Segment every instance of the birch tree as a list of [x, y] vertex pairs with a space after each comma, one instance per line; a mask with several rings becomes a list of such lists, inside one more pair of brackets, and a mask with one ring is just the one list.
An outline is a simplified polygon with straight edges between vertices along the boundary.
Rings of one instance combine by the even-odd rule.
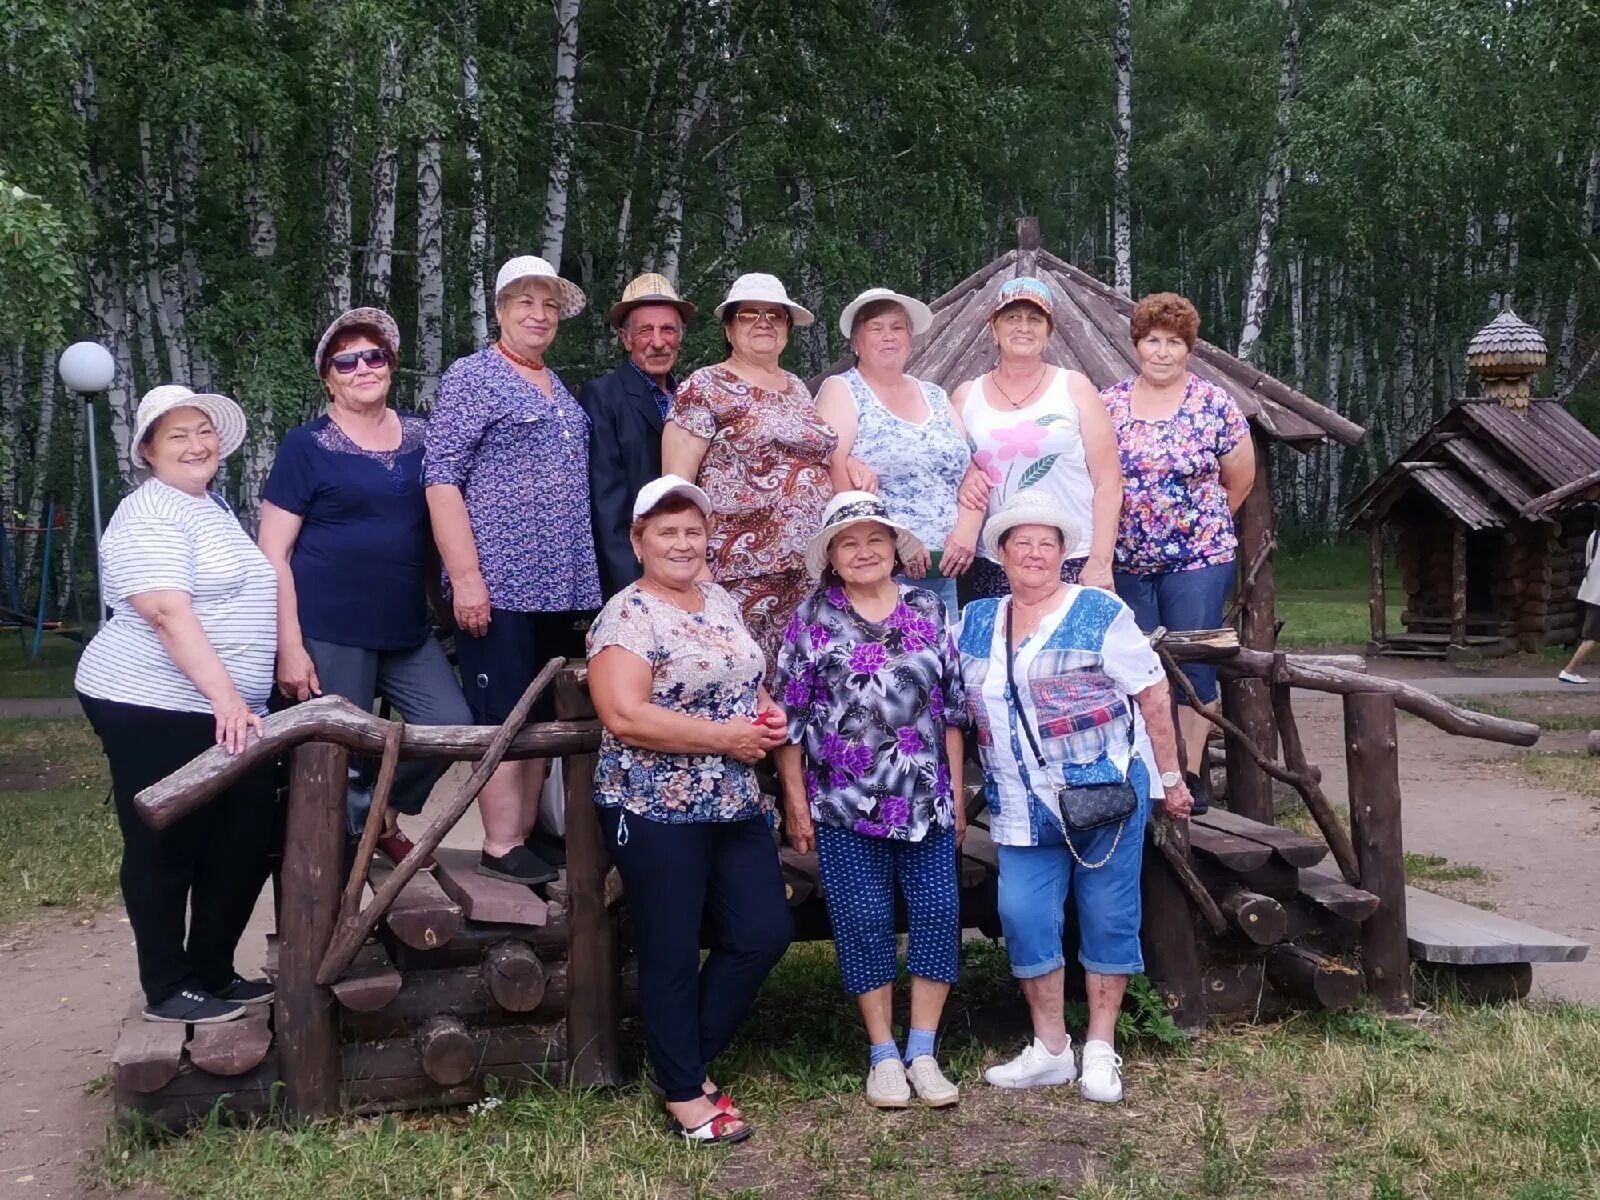
[[478, 0], [466, 0], [463, 10], [461, 104], [464, 154], [467, 166], [470, 197], [470, 220], [466, 264], [469, 314], [473, 348], [480, 348], [488, 344], [486, 277], [488, 266], [488, 201], [484, 183], [478, 57]]
[[384, 309], [388, 305], [392, 271], [392, 258], [395, 229], [399, 165], [398, 146], [394, 126], [396, 112], [402, 99], [401, 42], [398, 34], [391, 33], [386, 37], [380, 72], [378, 99], [378, 137], [371, 168], [371, 205], [369, 215], [363, 288], [364, 302]]
[[561, 266], [568, 214], [577, 65], [578, 23], [581, 0], [555, 0], [556, 39], [549, 168], [541, 255], [559, 271]]
[[1133, 296], [1131, 200], [1132, 89], [1133, 83], [1132, 0], [1115, 0], [1116, 13], [1113, 52], [1115, 79], [1115, 113], [1113, 129], [1114, 159], [1114, 212], [1113, 223], [1114, 285], [1123, 295]]

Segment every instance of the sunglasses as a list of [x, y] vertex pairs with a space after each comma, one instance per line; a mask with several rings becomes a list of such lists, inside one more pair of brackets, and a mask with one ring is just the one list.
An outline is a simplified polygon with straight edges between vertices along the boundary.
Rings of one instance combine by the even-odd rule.
[[387, 366], [389, 362], [388, 351], [374, 348], [357, 351], [344, 352], [331, 357], [328, 361], [339, 374], [352, 374], [361, 363], [374, 370]]
[[759, 309], [741, 308], [736, 311], [736, 318], [741, 324], [752, 325], [764, 321], [776, 325], [785, 321], [786, 311], [782, 309], [763, 308]]

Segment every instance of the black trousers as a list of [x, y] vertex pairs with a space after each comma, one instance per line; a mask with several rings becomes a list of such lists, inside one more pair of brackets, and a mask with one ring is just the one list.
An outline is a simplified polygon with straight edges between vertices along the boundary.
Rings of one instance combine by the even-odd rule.
[[[731, 1041], [764, 979], [785, 951], [794, 932], [777, 851], [764, 820], [758, 817], [732, 822], [661, 823], [613, 808], [600, 809], [611, 853], [622, 877], [635, 930], [641, 1011], [653, 1076], [670, 1102], [700, 1097], [708, 1065]], [[702, 966], [700, 955], [702, 927], [710, 929], [710, 951]]]
[[158, 1004], [186, 986], [213, 991], [227, 985], [234, 976], [233, 955], [269, 873], [269, 859], [282, 837], [270, 766], [254, 770], [198, 810], [160, 832], [145, 824], [132, 805], [137, 792], [171, 773], [215, 743], [215, 722], [212, 715], [169, 711], [79, 696], [80, 702], [109, 759], [116, 812], [124, 841], [120, 877], [122, 895], [135, 938], [140, 981], [149, 1004]]

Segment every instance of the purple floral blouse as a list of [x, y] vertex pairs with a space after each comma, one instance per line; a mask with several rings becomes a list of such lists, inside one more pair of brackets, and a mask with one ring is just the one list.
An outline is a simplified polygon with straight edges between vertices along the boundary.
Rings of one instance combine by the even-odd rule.
[[1167, 420], [1149, 421], [1131, 415], [1132, 378], [1111, 386], [1101, 394], [1116, 433], [1124, 482], [1124, 500], [1115, 555], [1116, 569], [1132, 574], [1157, 574], [1195, 569], [1232, 562], [1238, 544], [1218, 461], [1250, 435], [1247, 423], [1234, 401], [1223, 390], [1191, 373], [1178, 411]]
[[804, 748], [806, 788], [814, 821], [872, 837], [914, 842], [954, 824], [954, 802], [944, 740], [947, 724], [964, 724], [966, 702], [960, 667], [942, 601], [929, 590], [901, 585], [901, 603], [881, 624], [860, 617], [838, 585], [812, 592], [790, 621], [779, 655], [774, 695], [789, 713], [789, 739]]
[[599, 608], [601, 599], [590, 515], [587, 416], [552, 368], [553, 397], [524, 379], [492, 346], [455, 361], [443, 374], [427, 425], [424, 484], [456, 486], [462, 491], [492, 608], [519, 612], [578, 611]]
[[[596, 618], [587, 635], [587, 653], [591, 659], [609, 646], [619, 646], [644, 660], [652, 669], [651, 703], [684, 714], [720, 722], [752, 719], [757, 710], [766, 659], [742, 623], [736, 601], [716, 583], [700, 582], [705, 607], [701, 613], [689, 613], [632, 583], [614, 596]], [[594, 785], [595, 803], [665, 823], [733, 821], [759, 815], [765, 811], [752, 767], [718, 754], [678, 754], [630, 746], [603, 729]]]

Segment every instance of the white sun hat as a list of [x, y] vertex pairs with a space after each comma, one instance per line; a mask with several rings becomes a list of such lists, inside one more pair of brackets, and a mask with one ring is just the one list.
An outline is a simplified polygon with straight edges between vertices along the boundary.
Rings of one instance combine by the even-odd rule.
[[561, 277], [554, 267], [545, 259], [530, 254], [511, 258], [498, 271], [495, 287], [495, 298], [497, 303], [501, 294], [513, 283], [526, 278], [550, 280], [562, 302], [562, 318], [569, 318], [580, 314], [586, 306], [587, 298], [584, 292], [575, 284]]
[[852, 335], [856, 314], [862, 308], [877, 301], [891, 301], [903, 307], [909, 316], [911, 332], [914, 336], [927, 332], [933, 321], [933, 314], [928, 305], [914, 298], [884, 287], [874, 287], [862, 292], [849, 303], [840, 314], [839, 325], [841, 332], [848, 340]]
[[1024, 489], [1016, 494], [994, 515], [988, 518], [982, 532], [983, 547], [985, 555], [998, 562], [1000, 558], [1000, 538], [1012, 529], [1022, 525], [1041, 525], [1054, 527], [1061, 533], [1064, 552], [1070, 552], [1078, 543], [1081, 531], [1060, 505], [1034, 489]]
[[836, 494], [823, 511], [821, 528], [811, 537], [805, 552], [805, 564], [812, 579], [820, 579], [828, 563], [827, 558], [832, 541], [845, 530], [855, 525], [866, 523], [878, 523], [894, 532], [896, 550], [903, 564], [924, 550], [923, 542], [906, 526], [890, 517], [881, 499], [872, 493], [863, 491], [844, 491]]
[[245, 438], [246, 424], [242, 410], [235, 401], [221, 394], [196, 393], [181, 384], [164, 384], [147, 391], [139, 402], [132, 438], [132, 451], [136, 468], [145, 466], [144, 457], [140, 450], [140, 445], [151, 428], [162, 416], [177, 408], [192, 407], [204, 412], [211, 422], [219, 438], [219, 456], [224, 458], [239, 448]]
[[704, 490], [682, 477], [672, 474], [668, 474], [644, 484], [638, 493], [632, 509], [633, 520], [639, 520], [670, 496], [683, 496], [690, 500], [709, 518], [712, 514], [712, 502]]
[[788, 308], [795, 327], [805, 327], [814, 323], [815, 317], [809, 310], [790, 300], [782, 282], [774, 275], [762, 273], [747, 273], [738, 277], [731, 286], [724, 301], [715, 308], [714, 313], [719, 320], [724, 319], [724, 313], [730, 306], [747, 302], [776, 304]]

